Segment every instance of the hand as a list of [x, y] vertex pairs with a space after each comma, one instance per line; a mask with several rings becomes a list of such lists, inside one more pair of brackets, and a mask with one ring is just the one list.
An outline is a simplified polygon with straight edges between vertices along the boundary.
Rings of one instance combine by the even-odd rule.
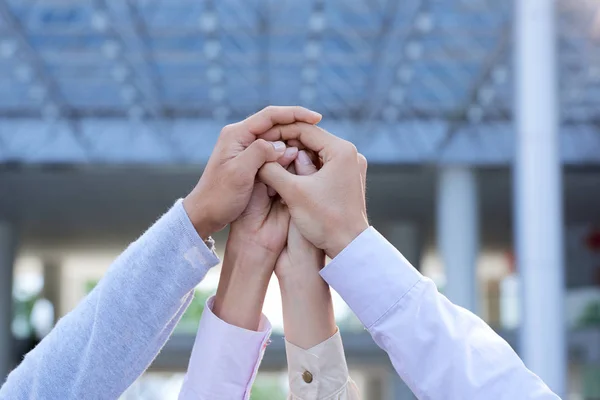
[[[304, 349], [309, 349], [333, 336], [337, 329], [330, 290], [327, 284], [318, 273], [325, 263], [325, 254], [302, 236], [293, 222], [289, 226], [286, 246], [279, 257], [275, 267], [275, 272], [278, 277], [282, 301], [285, 337], [288, 342]], [[308, 163], [306, 153], [302, 150], [295, 162], [294, 171], [299, 176], [312, 175], [318, 171], [312, 162]]]
[[[278, 160], [284, 153], [286, 147], [283, 142], [268, 143], [279, 139], [276, 132], [267, 133], [269, 129], [278, 124], [287, 124], [300, 121], [310, 124], [318, 123], [321, 118], [320, 114], [301, 107], [278, 107], [270, 106], [240, 122], [224, 127], [200, 180], [196, 186], [183, 202], [184, 207], [200, 236], [205, 239], [213, 233], [222, 229], [238, 217], [246, 207], [252, 193], [257, 171], [264, 163]], [[261, 134], [261, 139], [256, 139]]]
[[[263, 264], [270, 264], [269, 276], [272, 272], [276, 261], [284, 247], [286, 242], [289, 223], [289, 214], [286, 206], [278, 199], [272, 199], [268, 194], [268, 187], [263, 182], [255, 182], [248, 205], [238, 218], [232, 223], [227, 244], [227, 249], [232, 248], [246, 252], [258, 252], [265, 257]], [[299, 150], [295, 147], [288, 147], [283, 156], [276, 162], [286, 169], [297, 157]]]
[[[252, 330], [258, 330], [263, 303], [268, 284], [277, 260], [286, 242], [290, 216], [286, 207], [277, 199], [272, 199], [268, 194], [266, 184], [256, 181], [247, 207], [231, 225], [230, 232], [226, 247], [223, 265], [213, 308], [213, 312], [224, 321], [232, 325]], [[297, 157], [298, 149], [290, 146], [278, 161], [285, 169]]]
[[[365, 189], [367, 163], [365, 157], [358, 153], [354, 145], [333, 135], [314, 125], [299, 122], [283, 126], [275, 126], [267, 131], [268, 137], [284, 140], [299, 140], [304, 146], [318, 154], [323, 164], [320, 170], [309, 176], [298, 176], [290, 173], [279, 164], [270, 162], [265, 164], [259, 171], [259, 178], [268, 185], [277, 191], [286, 202], [293, 222], [303, 236], [317, 247], [324, 250], [329, 257], [334, 257], [369, 226], [366, 212]], [[298, 154], [298, 162], [307, 164], [311, 161], [303, 151]]]
[[[298, 283], [308, 276], [319, 276], [318, 274], [325, 264], [325, 255], [323, 251], [304, 238], [294, 223], [290, 223], [287, 235], [287, 244], [281, 253], [275, 266], [275, 272], [280, 282]], [[311, 175], [317, 172], [317, 168], [308, 156], [306, 151], [302, 150], [296, 159], [293, 168], [288, 168], [289, 172], [302, 176]]]

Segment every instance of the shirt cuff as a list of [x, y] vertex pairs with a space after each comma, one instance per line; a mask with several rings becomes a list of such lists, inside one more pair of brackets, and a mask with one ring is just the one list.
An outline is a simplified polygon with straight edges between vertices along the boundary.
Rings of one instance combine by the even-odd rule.
[[287, 341], [285, 342], [288, 367], [288, 372], [290, 391], [294, 398], [307, 399], [328, 399], [338, 394], [347, 386], [350, 379], [341, 337], [339, 330], [332, 337], [309, 349], [305, 350]]
[[320, 272], [322, 277], [332, 288], [338, 292], [364, 325], [368, 329], [383, 316], [411, 290], [423, 277], [405, 258], [402, 254], [379, 233], [373, 227], [369, 227], [357, 237]]
[[185, 379], [179, 399], [209, 399], [213, 400], [248, 399], [250, 392], [271, 333], [271, 326], [267, 318], [262, 314], [258, 331], [252, 331], [231, 325], [218, 318], [212, 311], [214, 300], [214, 296], [207, 300], [201, 319]]
[[187, 260], [191, 262], [195, 261], [201, 263], [209, 269], [218, 264], [220, 261], [216, 253], [214, 240], [210, 238], [205, 241], [199, 236], [188, 215], [183, 205], [183, 199], [179, 199], [175, 204], [172, 210], [178, 222], [179, 227], [183, 236], [189, 244], [189, 248], [184, 255]]

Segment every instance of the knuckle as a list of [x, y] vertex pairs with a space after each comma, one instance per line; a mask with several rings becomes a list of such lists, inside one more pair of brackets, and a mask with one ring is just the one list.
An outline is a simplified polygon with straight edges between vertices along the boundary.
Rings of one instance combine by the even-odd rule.
[[236, 125], [234, 124], [229, 124], [225, 126], [224, 126], [221, 131], [221, 136], [229, 136], [234, 133], [236, 129]]
[[356, 147], [353, 143], [345, 141], [345, 142], [340, 145], [341, 150], [343, 155], [349, 158], [354, 158], [355, 160], [358, 154], [358, 151]]
[[272, 114], [276, 109], [276, 107], [272, 105], [269, 105], [264, 108], [263, 109], [261, 112], [267, 114]]
[[265, 153], [269, 151], [269, 147], [273, 147], [265, 140], [260, 138], [258, 140], [257, 138], [253, 144], [253, 146], [260, 150], [261, 152]]
[[358, 151], [356, 147], [353, 143], [348, 142], [348, 152], [352, 155], [356, 157], [358, 155]]

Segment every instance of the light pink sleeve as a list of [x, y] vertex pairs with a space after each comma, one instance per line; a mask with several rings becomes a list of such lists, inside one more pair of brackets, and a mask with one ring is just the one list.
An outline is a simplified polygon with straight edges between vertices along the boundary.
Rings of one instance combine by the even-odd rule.
[[214, 296], [207, 301], [199, 326], [198, 331], [179, 399], [184, 400], [247, 400], [250, 396], [251, 389], [271, 333], [271, 325], [263, 314], [258, 332], [248, 330], [228, 324], [217, 317], [212, 311]]

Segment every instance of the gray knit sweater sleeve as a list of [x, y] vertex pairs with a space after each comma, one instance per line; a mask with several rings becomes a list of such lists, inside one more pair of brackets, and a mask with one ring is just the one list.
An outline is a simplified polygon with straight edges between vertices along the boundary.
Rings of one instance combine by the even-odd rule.
[[41, 343], [27, 355], [22, 362], [9, 376], [0, 390], [0, 399], [117, 399], [151, 363], [169, 337], [181, 316], [192, 300], [193, 290], [210, 268], [218, 263], [218, 259], [197, 234], [179, 200], [167, 213], [117, 258], [94, 290], [72, 311], [64, 317]]

